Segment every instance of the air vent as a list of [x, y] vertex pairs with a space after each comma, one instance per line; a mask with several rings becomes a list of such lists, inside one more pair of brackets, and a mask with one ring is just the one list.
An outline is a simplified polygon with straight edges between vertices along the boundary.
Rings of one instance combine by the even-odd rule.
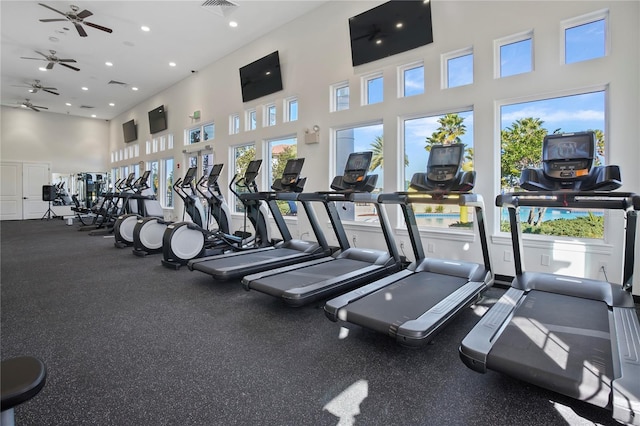
[[238, 6], [237, 4], [227, 0], [206, 0], [201, 5], [205, 10], [210, 11], [220, 16], [225, 17], [229, 16]]
[[95, 108], [94, 106], [82, 105], [78, 108], [85, 109], [91, 109]]
[[122, 82], [118, 81], [112, 80], [107, 83], [110, 85], [117, 85], [126, 86], [129, 84], [127, 83]]

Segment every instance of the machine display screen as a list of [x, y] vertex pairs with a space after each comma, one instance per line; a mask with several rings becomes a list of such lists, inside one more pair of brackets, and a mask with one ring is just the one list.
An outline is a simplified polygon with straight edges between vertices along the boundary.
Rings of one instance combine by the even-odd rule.
[[455, 166], [459, 166], [462, 158], [463, 151], [463, 147], [460, 143], [455, 145], [432, 146], [429, 158], [428, 166]]
[[291, 159], [287, 161], [283, 174], [284, 175], [298, 175], [301, 173], [304, 162], [304, 158], [300, 158], [298, 159]]
[[210, 185], [216, 182], [223, 168], [223, 164], [215, 164], [212, 168], [209, 174], [208, 183]]
[[190, 183], [193, 179], [195, 177], [197, 168], [195, 167], [190, 167], [187, 171], [184, 178], [184, 184], [186, 184]]
[[245, 174], [251, 174], [249, 173], [257, 174], [260, 168], [262, 161], [263, 160], [252, 160], [247, 167]]
[[593, 132], [583, 132], [579, 133], [574, 133], [559, 135], [558, 136], [552, 135], [546, 137], [544, 142], [543, 157], [543, 161], [562, 160], [587, 159], [594, 157], [595, 144]]
[[345, 171], [350, 171], [367, 170], [371, 162], [372, 156], [372, 152], [362, 152], [358, 153], [351, 153], [348, 159], [346, 164]]

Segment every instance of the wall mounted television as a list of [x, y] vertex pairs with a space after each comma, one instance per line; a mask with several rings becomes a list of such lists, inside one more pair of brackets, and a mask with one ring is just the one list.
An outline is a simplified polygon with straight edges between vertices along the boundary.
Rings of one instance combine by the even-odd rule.
[[131, 120], [126, 122], [122, 124], [123, 129], [124, 141], [126, 143], [131, 142], [137, 140], [137, 127], [133, 119]]
[[413, 0], [393, 0], [350, 18], [349, 23], [352, 59], [353, 66], [364, 64], [419, 47], [433, 42], [431, 7], [431, 1]]
[[247, 102], [279, 91], [283, 89], [281, 71], [278, 50], [249, 64], [244, 66], [239, 69], [243, 102]]
[[148, 112], [149, 124], [150, 133], [153, 134], [167, 129], [167, 123], [166, 110], [163, 104], [162, 105]]

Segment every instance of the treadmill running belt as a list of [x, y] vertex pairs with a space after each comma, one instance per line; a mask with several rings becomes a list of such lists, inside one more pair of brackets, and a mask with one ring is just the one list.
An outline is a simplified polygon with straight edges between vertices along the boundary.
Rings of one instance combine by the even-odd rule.
[[468, 279], [429, 272], [420, 272], [409, 276], [389, 286], [383, 288], [365, 298], [352, 302], [344, 308], [347, 312], [346, 319], [350, 322], [395, 337], [397, 328], [407, 321], [416, 319], [459, 288], [466, 284]]
[[285, 274], [278, 274], [261, 278], [251, 283], [251, 288], [280, 298], [286, 291], [295, 288], [299, 288], [311, 285], [361, 269], [371, 266], [371, 263], [349, 259], [337, 259], [323, 263], [290, 271]]
[[247, 252], [242, 255], [223, 257], [203, 262], [198, 262], [193, 264], [193, 269], [205, 272], [212, 271], [221, 274], [231, 269], [235, 269], [240, 266], [245, 265], [250, 265], [272, 260], [274, 258], [282, 259], [291, 256], [297, 256], [301, 254], [300, 250], [296, 250], [285, 248], [279, 248], [252, 252]]
[[612, 352], [609, 331], [609, 314], [607, 304], [600, 301], [532, 290], [526, 297], [523, 303], [516, 310], [513, 317], [490, 351], [487, 360], [488, 368], [499, 371], [542, 387], [548, 388], [574, 398], [605, 408], [609, 406], [610, 387], [613, 377]]

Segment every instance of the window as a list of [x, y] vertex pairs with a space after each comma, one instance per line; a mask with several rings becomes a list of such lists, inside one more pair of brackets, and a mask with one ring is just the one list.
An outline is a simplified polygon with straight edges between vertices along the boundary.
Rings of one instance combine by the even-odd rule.
[[[250, 144], [248, 145], [236, 146], [232, 148], [233, 169], [235, 174], [239, 176], [243, 176], [250, 161], [254, 160], [256, 156], [255, 144]], [[234, 197], [235, 202], [233, 203], [235, 212], [237, 213], [244, 212], [244, 206], [240, 200]], [[246, 192], [245, 188], [236, 185], [234, 188], [236, 192], [241, 193]]]
[[161, 202], [164, 208], [171, 208], [174, 206], [173, 201], [173, 194], [174, 172], [174, 162], [173, 158], [168, 158], [163, 161], [163, 181], [164, 185], [163, 190], [164, 196]]
[[159, 183], [160, 183], [159, 178], [159, 161], [156, 160], [148, 162], [147, 166], [150, 173], [149, 179], [150, 179], [149, 185], [155, 195], [158, 195]]
[[379, 103], [383, 101], [383, 78], [382, 73], [376, 73], [362, 78], [363, 94], [363, 100], [362, 104], [365, 105]]
[[122, 161], [123, 159], [123, 149], [120, 149], [118, 152], [118, 161]]
[[593, 12], [592, 13], [568, 20], [562, 22], [561, 25], [564, 31], [564, 63], [568, 64], [592, 59], [602, 57], [607, 55], [607, 32], [608, 10]]
[[532, 40], [533, 34], [530, 30], [529, 32], [519, 34], [499, 39], [494, 42], [494, 56], [497, 61], [495, 68], [495, 77], [499, 78], [533, 71], [533, 57]]
[[399, 92], [401, 97], [405, 97], [417, 95], [424, 93], [424, 66], [422, 62], [404, 66], [399, 69], [400, 86], [400, 90]]
[[165, 151], [166, 149], [166, 138], [167, 137], [163, 136], [161, 137], [160, 138], [160, 151]]
[[285, 122], [298, 121], [298, 103], [297, 98], [290, 98], [285, 100], [285, 108], [286, 116], [284, 120]]
[[110, 154], [111, 159], [110, 161], [111, 163], [115, 162], [114, 158], [116, 157], [115, 151], [114, 153], [113, 150]]
[[154, 153], [158, 152], [159, 144], [159, 143], [158, 139], [153, 139], [152, 142], [152, 152]]
[[275, 104], [269, 104], [264, 107], [264, 127], [273, 126], [277, 125], [276, 124], [276, 108]]
[[188, 138], [187, 144], [193, 144], [197, 143], [201, 141], [201, 129], [199, 128], [196, 128], [188, 130]]
[[448, 53], [442, 55], [442, 88], [451, 88], [471, 84], [473, 83], [473, 47], [464, 49]]
[[[287, 138], [281, 138], [268, 141], [268, 164], [269, 168], [268, 177], [268, 185], [269, 189], [275, 180], [281, 178], [286, 164], [288, 160], [297, 158], [297, 137], [289, 137]], [[295, 216], [297, 213], [297, 206], [295, 202], [277, 201], [278, 206], [282, 214], [286, 216]]]
[[331, 86], [331, 111], [338, 111], [345, 110], [349, 109], [349, 85], [348, 80], [344, 82], [338, 83]]
[[128, 166], [122, 166], [121, 168], [122, 172], [122, 176], [123, 176], [127, 177], [129, 173], [129, 169]]
[[134, 157], [139, 157], [140, 154], [139, 149], [139, 144], [137, 143], [133, 146], [134, 152]]
[[205, 124], [203, 127], [203, 141], [208, 141], [214, 139], [215, 135], [215, 128], [214, 123], [208, 123], [210, 124]]
[[193, 167], [197, 167], [198, 160], [197, 156], [192, 156], [188, 157], [188, 166], [189, 168]]
[[[364, 126], [340, 129], [335, 132], [336, 150], [336, 163], [335, 172], [337, 176], [343, 173], [349, 154], [353, 152], [372, 151], [373, 155], [371, 166], [369, 172], [378, 176], [375, 192], [381, 192], [383, 183], [383, 125], [379, 123]], [[378, 218], [373, 205], [369, 204], [356, 205], [344, 202], [340, 205], [339, 212], [341, 219], [350, 221], [363, 222], [377, 222]]]
[[229, 134], [233, 135], [234, 134], [238, 134], [240, 131], [240, 118], [239, 114], [233, 114], [230, 116], [229, 125]]
[[[464, 110], [432, 116], [424, 116], [405, 119], [403, 127], [404, 153], [404, 186], [401, 190], [408, 190], [413, 175], [418, 172], [425, 172], [431, 146], [440, 144], [463, 143], [465, 147], [465, 158], [462, 166], [464, 170], [473, 170], [473, 110]], [[413, 206], [418, 226], [422, 226], [446, 228], [463, 228], [471, 229], [473, 221], [473, 210], [451, 205], [416, 204]]]
[[213, 153], [206, 153], [201, 155], [202, 163], [202, 174], [203, 176], [207, 174], [210, 170], [214, 163]]
[[146, 141], [146, 154], [150, 154], [152, 151], [152, 145], [151, 141]]
[[[560, 97], [535, 100], [511, 104], [500, 105], [501, 131], [500, 161], [501, 173], [501, 192], [517, 191], [521, 169], [527, 167], [539, 167], [541, 163], [541, 149], [544, 136], [550, 133], [595, 130], [597, 140], [596, 153], [596, 165], [605, 165], [605, 94], [603, 90]], [[536, 234], [600, 239], [604, 238], [604, 215], [602, 210], [577, 210], [546, 208], [521, 208], [522, 232]], [[505, 232], [509, 232], [508, 215], [506, 209], [502, 209], [500, 229]]]
[[138, 164], [132, 164], [129, 170], [134, 173], [136, 177], [139, 177], [140, 175], [140, 165]]
[[257, 110], [254, 109], [246, 111], [246, 115], [245, 119], [246, 123], [245, 122], [247, 132], [248, 131], [257, 129], [256, 128], [256, 111]]

